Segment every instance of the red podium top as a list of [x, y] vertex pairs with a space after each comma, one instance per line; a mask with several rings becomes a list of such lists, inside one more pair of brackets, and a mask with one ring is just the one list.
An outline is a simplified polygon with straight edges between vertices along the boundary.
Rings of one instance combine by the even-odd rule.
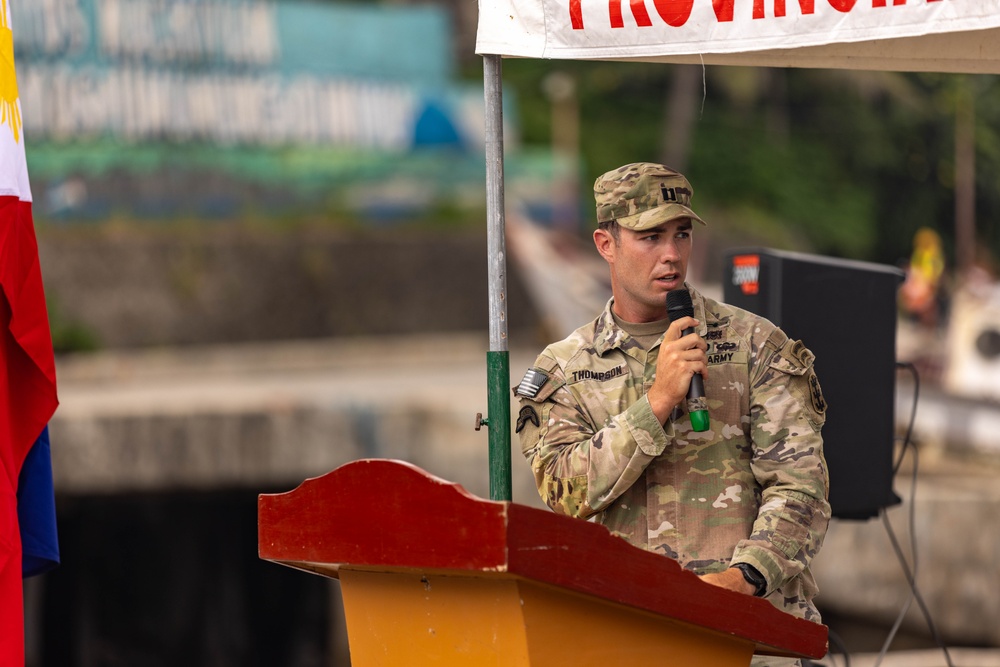
[[384, 570], [446, 570], [466, 572], [471, 575], [506, 574], [605, 599], [754, 642], [758, 653], [820, 659], [827, 651], [827, 627], [783, 613], [766, 601], [706, 584], [671, 559], [632, 546], [600, 525], [513, 503], [484, 500], [472, 495], [460, 486], [435, 477], [408, 463], [381, 459], [354, 461], [318, 478], [308, 479], [292, 492], [259, 496], [259, 557], [336, 578], [339, 566]]

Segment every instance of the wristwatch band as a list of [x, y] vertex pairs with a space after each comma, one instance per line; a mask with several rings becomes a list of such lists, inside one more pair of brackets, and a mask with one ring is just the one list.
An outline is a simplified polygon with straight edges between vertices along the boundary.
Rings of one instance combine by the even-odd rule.
[[745, 580], [755, 587], [754, 597], [762, 597], [766, 591], [767, 587], [767, 582], [763, 575], [754, 567], [747, 563], [739, 562], [731, 566], [740, 570]]

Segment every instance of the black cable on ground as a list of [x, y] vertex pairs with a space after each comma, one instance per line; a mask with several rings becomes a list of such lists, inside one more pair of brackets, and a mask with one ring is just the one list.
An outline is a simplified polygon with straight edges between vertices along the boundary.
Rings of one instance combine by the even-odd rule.
[[838, 634], [832, 630], [829, 630], [828, 635], [831, 646], [835, 647], [844, 658], [844, 667], [851, 667], [850, 654], [845, 644]]
[[910, 537], [910, 547], [913, 564], [912, 571], [909, 566], [889, 521], [886, 509], [879, 510], [882, 521], [910, 587], [910, 595], [907, 599], [887, 637], [875, 664], [878, 667], [884, 658], [913, 600], [917, 601], [936, 644], [942, 649], [948, 667], [954, 667], [947, 647], [941, 639], [927, 607], [916, 585], [917, 555], [915, 532], [915, 494], [919, 464], [918, 451], [912, 442], [912, 434], [919, 395], [919, 374], [913, 363], [897, 362], [897, 368], [906, 368], [912, 373], [914, 380], [914, 392], [913, 405], [907, 430], [898, 459], [894, 466], [894, 475], [898, 472], [907, 450], [913, 451], [913, 467], [910, 491], [910, 503], [908, 515], [908, 522]]

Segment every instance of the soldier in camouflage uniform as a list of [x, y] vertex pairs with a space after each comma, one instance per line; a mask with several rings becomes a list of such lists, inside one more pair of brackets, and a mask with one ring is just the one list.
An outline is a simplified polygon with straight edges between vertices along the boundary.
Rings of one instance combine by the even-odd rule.
[[[829, 521], [828, 480], [821, 435], [826, 406], [813, 367], [813, 353], [764, 318], [702, 296], [685, 282], [693, 221], [705, 224], [690, 208], [692, 188], [682, 175], [662, 165], [638, 162], [607, 173], [594, 183], [599, 227], [594, 233], [595, 245], [610, 267], [613, 297], [598, 318], [543, 351], [515, 389], [521, 405], [516, 428], [542, 498], [556, 512], [596, 521], [636, 546], [668, 556], [712, 584], [763, 597], [793, 615], [820, 622], [813, 600], [817, 590], [809, 565], [823, 541]], [[686, 396], [693, 374], [703, 374], [710, 422], [708, 431], [693, 431]], [[694, 315], [669, 322], [665, 301], [667, 291], [685, 287], [692, 296]], [[788, 665], [795, 661], [759, 657], [753, 665]]]

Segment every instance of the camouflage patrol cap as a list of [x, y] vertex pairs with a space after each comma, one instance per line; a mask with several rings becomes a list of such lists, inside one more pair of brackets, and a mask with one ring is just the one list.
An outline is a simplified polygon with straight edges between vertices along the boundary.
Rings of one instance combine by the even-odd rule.
[[594, 186], [598, 223], [616, 221], [623, 227], [636, 231], [642, 231], [681, 217], [686, 217], [707, 224], [689, 208], [693, 190], [687, 179], [680, 173], [663, 165], [652, 163], [632, 163], [606, 173], [597, 179]]

